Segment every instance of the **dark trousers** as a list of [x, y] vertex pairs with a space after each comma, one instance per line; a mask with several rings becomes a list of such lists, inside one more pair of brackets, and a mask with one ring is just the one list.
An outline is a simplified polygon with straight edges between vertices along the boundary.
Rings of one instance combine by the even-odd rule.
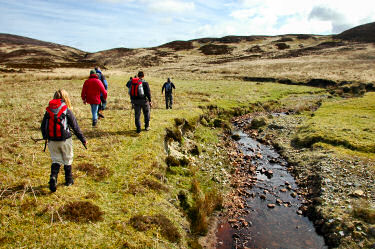
[[141, 130], [141, 124], [140, 119], [141, 111], [143, 111], [144, 118], [145, 128], [149, 127], [150, 115], [150, 106], [148, 101], [146, 100], [133, 100], [132, 102], [134, 107], [135, 115], [135, 124], [137, 128], [137, 130]]
[[101, 102], [99, 106], [99, 110], [101, 111], [105, 110], [106, 106], [107, 103], [105, 99], [101, 96], [100, 98]]
[[170, 109], [168, 108], [172, 109], [173, 99], [172, 93], [166, 93], [165, 96], [166, 109]]

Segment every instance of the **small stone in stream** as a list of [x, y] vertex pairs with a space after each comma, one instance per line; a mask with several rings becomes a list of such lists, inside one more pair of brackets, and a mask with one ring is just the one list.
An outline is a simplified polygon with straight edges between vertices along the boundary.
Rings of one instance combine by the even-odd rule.
[[249, 223], [245, 221], [244, 220], [243, 225], [244, 227], [248, 227], [249, 225]]
[[267, 204], [267, 207], [270, 208], [274, 208], [275, 206], [275, 204]]
[[272, 170], [268, 170], [264, 173], [268, 176], [267, 177], [271, 178], [273, 175], [273, 171]]
[[292, 192], [291, 195], [294, 199], [297, 195], [295, 192]]
[[250, 195], [253, 199], [254, 197], [255, 199], [256, 195], [255, 193], [251, 193]]
[[284, 206], [287, 207], [288, 207], [288, 204], [285, 203]]
[[228, 222], [231, 223], [236, 223], [238, 221], [235, 219], [229, 219]]
[[259, 153], [256, 155], [258, 159], [262, 159], [264, 157]]
[[223, 245], [223, 242], [221, 241], [219, 242], [218, 243], [219, 246]]
[[287, 181], [285, 181], [285, 185], [289, 185], [291, 184]]
[[281, 205], [283, 202], [282, 200], [278, 199], [277, 198], [276, 203]]
[[280, 189], [281, 192], [287, 192], [287, 189]]
[[263, 192], [264, 194], [268, 194], [270, 192], [268, 190], [264, 190]]
[[264, 194], [260, 195], [260, 198], [264, 200], [266, 199], [266, 195], [262, 195]]
[[300, 215], [304, 214], [303, 213], [301, 210], [297, 210], [297, 214]]
[[287, 185], [287, 189], [291, 190], [293, 188], [289, 185]]

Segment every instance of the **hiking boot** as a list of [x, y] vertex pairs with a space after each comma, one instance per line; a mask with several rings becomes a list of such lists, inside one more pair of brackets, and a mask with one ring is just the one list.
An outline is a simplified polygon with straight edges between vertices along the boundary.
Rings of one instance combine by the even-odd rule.
[[53, 177], [50, 177], [49, 186], [50, 191], [52, 192], [56, 192], [57, 188], [57, 180], [55, 176], [51, 176]]
[[149, 131], [150, 129], [150, 127], [145, 127], [145, 131]]
[[92, 125], [92, 127], [96, 127], [97, 125], [97, 119], [95, 120], [93, 120]]
[[100, 110], [98, 113], [99, 119], [103, 118], [104, 120], [104, 116], [101, 112]]
[[65, 177], [65, 186], [69, 186], [74, 184], [71, 168], [71, 165], [64, 165]]
[[137, 128], [136, 132], [139, 133], [141, 132], [141, 129], [139, 128]]
[[57, 179], [60, 167], [60, 164], [54, 163], [52, 163], [51, 168], [51, 172], [49, 184], [49, 188], [51, 191], [52, 192], [56, 192], [57, 186]]

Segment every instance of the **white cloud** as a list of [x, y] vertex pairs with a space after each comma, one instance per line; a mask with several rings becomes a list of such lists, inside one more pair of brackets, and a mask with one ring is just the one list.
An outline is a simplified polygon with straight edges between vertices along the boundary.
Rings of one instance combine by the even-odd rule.
[[187, 12], [191, 11], [195, 9], [195, 5], [194, 2], [185, 2], [173, 0], [168, 0], [164, 1], [154, 1], [150, 2], [148, 6], [152, 11], [169, 13], [172, 15], [175, 13], [180, 13]]

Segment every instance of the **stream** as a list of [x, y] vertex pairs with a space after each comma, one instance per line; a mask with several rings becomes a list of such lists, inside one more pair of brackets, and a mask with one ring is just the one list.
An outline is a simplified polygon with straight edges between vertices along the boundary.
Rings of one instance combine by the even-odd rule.
[[298, 195], [298, 188], [293, 177], [287, 170], [287, 163], [275, 150], [272, 146], [262, 144], [249, 136], [240, 130], [236, 130], [233, 134], [238, 134], [241, 138], [237, 142], [241, 151], [244, 155], [251, 156], [251, 164], [257, 166], [256, 175], [256, 182], [253, 187], [249, 187], [248, 192], [252, 192], [251, 196], [245, 197], [245, 214], [235, 219], [247, 224], [245, 227], [235, 227], [229, 220], [219, 225], [217, 232], [217, 243], [216, 248], [222, 249], [233, 248], [275, 248], [279, 249], [284, 248], [296, 249], [307, 248], [328, 248], [324, 242], [324, 238], [316, 233], [313, 223], [308, 218], [303, 216], [299, 208], [303, 204], [304, 200], [302, 196]]

